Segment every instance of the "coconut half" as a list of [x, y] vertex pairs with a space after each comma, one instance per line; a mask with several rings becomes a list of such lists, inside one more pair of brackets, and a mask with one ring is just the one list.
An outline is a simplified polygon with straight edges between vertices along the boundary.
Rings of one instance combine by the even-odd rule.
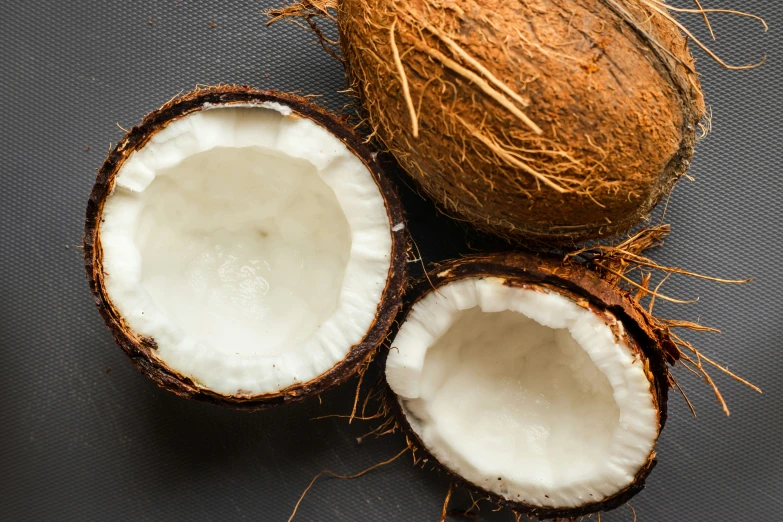
[[221, 87], [187, 93], [153, 112], [123, 138], [101, 167], [88, 204], [84, 243], [87, 273], [98, 307], [116, 339], [144, 373], [163, 386], [181, 395], [252, 407], [299, 399], [319, 392], [353, 374], [382, 340], [400, 307], [404, 275], [404, 225], [399, 200], [369, 150], [344, 124], [303, 98], [240, 87]]
[[468, 258], [442, 266], [414, 290], [408, 310], [386, 358], [385, 378], [396, 398], [391, 407], [416, 450], [435, 459], [441, 467], [471, 489], [515, 510], [540, 517], [573, 517], [620, 506], [642, 488], [654, 464], [654, 448], [666, 417], [667, 386], [665, 364], [666, 348], [635, 301], [582, 267], [516, 254]]

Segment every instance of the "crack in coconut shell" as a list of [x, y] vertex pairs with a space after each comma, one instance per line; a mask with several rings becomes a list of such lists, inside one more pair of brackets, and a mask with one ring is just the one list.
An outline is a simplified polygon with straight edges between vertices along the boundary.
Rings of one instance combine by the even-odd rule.
[[373, 321], [360, 342], [351, 346], [345, 358], [315, 379], [292, 385], [273, 393], [250, 395], [241, 389], [234, 396], [218, 393], [203, 387], [192, 379], [167, 366], [156, 354], [157, 344], [154, 339], [135, 334], [109, 298], [104, 281], [103, 255], [100, 233], [104, 205], [112, 191], [120, 168], [133, 152], [141, 149], [157, 133], [173, 121], [208, 106], [223, 106], [271, 103], [280, 103], [291, 109], [293, 117], [307, 118], [330, 132], [361, 160], [377, 185], [383, 199], [390, 224], [405, 223], [403, 211], [395, 190], [368, 148], [357, 135], [340, 120], [305, 97], [273, 91], [258, 90], [245, 86], [221, 86], [203, 88], [176, 97], [146, 116], [138, 126], [133, 127], [108, 155], [99, 171], [87, 205], [84, 241], [85, 269], [95, 303], [114, 338], [141, 371], [160, 386], [180, 396], [250, 410], [255, 410], [278, 404], [295, 402], [317, 394], [343, 381], [358, 371], [385, 338], [400, 308], [405, 282], [407, 239], [405, 227], [390, 230], [392, 242], [390, 266], [384, 290]]
[[[475, 255], [439, 264], [429, 273], [429, 277], [418, 282], [406, 293], [405, 304], [398, 321], [400, 326], [416, 303], [442, 286], [462, 279], [488, 277], [504, 279], [507, 286], [555, 292], [569, 298], [582, 307], [597, 313], [610, 328], [617, 340], [622, 339], [633, 353], [640, 356], [650, 385], [651, 395], [658, 414], [659, 434], [666, 422], [669, 384], [667, 362], [674, 363], [679, 352], [665, 330], [654, 324], [647, 313], [634, 298], [583, 265], [563, 262], [553, 258], [521, 253], [497, 254]], [[511, 501], [466, 480], [456, 472], [442, 465], [427, 448], [410, 424], [397, 397], [382, 377], [386, 392], [379, 411], [389, 416], [405, 435], [414, 453], [414, 462], [430, 464], [434, 470], [444, 473], [458, 485], [489, 500], [498, 506], [541, 519], [569, 519], [622, 506], [644, 488], [646, 479], [656, 463], [654, 449], [637, 472], [633, 480], [627, 487], [600, 501], [590, 503], [574, 508], [551, 508]]]

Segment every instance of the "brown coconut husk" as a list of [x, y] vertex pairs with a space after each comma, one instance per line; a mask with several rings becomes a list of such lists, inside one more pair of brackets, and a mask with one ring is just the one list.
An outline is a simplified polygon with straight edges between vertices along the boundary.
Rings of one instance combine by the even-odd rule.
[[[706, 14], [731, 10], [677, 9], [657, 0], [526, 0], [519, 3], [490, 0], [306, 0], [269, 13], [274, 19], [303, 19], [321, 35], [314, 20], [321, 16], [337, 22], [348, 82], [360, 99], [372, 132], [445, 212], [498, 235], [561, 242], [613, 235], [640, 223], [687, 170], [705, 110], [703, 96], [687, 44], [689, 37], [726, 68], [756, 67], [726, 64], [672, 15], [681, 10]], [[336, 42], [318, 38], [327, 50], [336, 56]]]
[[300, 496], [291, 514], [287, 520], [287, 522], [292, 522], [297, 512], [300, 505], [309, 491], [320, 477], [324, 475], [327, 475], [337, 479], [346, 480], [350, 480], [362, 477], [364, 475], [378, 468], [382, 467], [395, 461], [411, 449], [406, 446], [406, 447], [390, 459], [377, 463], [357, 473], [350, 475], [344, 475], [338, 474], [330, 470], [323, 470], [316, 475], [310, 482], [307, 487]]
[[[650, 321], [676, 348], [675, 361], [709, 384], [726, 415], [731, 414], [728, 406], [704, 363], [728, 375], [735, 380], [760, 393], [760, 389], [705, 355], [692, 344], [676, 333], [677, 329], [719, 333], [719, 329], [688, 321], [659, 318], [654, 313], [656, 298], [680, 304], [691, 304], [699, 299], [685, 300], [673, 298], [661, 293], [661, 289], [670, 276], [677, 274], [724, 284], [747, 284], [753, 279], [732, 279], [712, 277], [675, 267], [663, 266], [643, 254], [646, 250], [660, 245], [671, 232], [670, 224], [662, 224], [657, 226], [643, 229], [616, 245], [596, 245], [577, 250], [566, 255], [565, 261], [577, 261], [585, 264], [598, 273], [607, 281], [633, 295], [634, 302], [640, 303], [644, 298], [649, 297], [648, 307], [642, 308]], [[667, 375], [668, 384], [680, 392], [694, 415], [695, 410], [670, 370]], [[656, 272], [664, 276], [654, 288], [649, 288], [652, 275]], [[641, 279], [638, 283], [631, 278], [631, 272], [641, 272]]]
[[292, 403], [316, 395], [364, 370], [376, 349], [383, 341], [401, 307], [406, 277], [406, 253], [408, 246], [405, 227], [395, 227], [391, 230], [392, 246], [390, 269], [386, 285], [373, 322], [361, 341], [350, 348], [345, 358], [315, 380], [296, 384], [274, 393], [250, 395], [239, 390], [233, 395], [224, 395], [202, 387], [190, 378], [169, 367], [155, 355], [157, 347], [155, 339], [138, 335], [132, 330], [112, 303], [105, 288], [100, 233], [104, 204], [111, 193], [119, 170], [133, 152], [140, 149], [159, 131], [172, 121], [207, 106], [277, 102], [293, 109], [292, 118], [307, 118], [326, 129], [342, 141], [365, 164], [378, 186], [384, 200], [391, 224], [405, 223], [402, 208], [395, 189], [383, 172], [373, 153], [345, 123], [305, 97], [273, 91], [258, 90], [247, 86], [222, 85], [213, 87], [205, 87], [177, 96], [146, 116], [139, 125], [132, 128], [109, 153], [99, 170], [88, 202], [83, 244], [86, 274], [98, 309], [115, 339], [140, 370], [160, 386], [180, 396], [248, 410], [256, 410], [279, 404]]

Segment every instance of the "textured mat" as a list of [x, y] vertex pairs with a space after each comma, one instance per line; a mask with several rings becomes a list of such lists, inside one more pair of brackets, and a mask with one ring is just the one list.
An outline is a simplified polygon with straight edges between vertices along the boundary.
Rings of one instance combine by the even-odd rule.
[[[350, 384], [309, 403], [258, 414], [245, 414], [182, 400], [162, 391], [138, 373], [112, 339], [96, 311], [84, 277], [80, 249], [84, 210], [95, 172], [110, 145], [147, 112], [179, 92], [200, 83], [234, 82], [324, 96], [324, 103], [336, 110], [347, 104], [341, 66], [322, 52], [311, 35], [290, 23], [266, 28], [260, 11], [273, 2], [183, 0], [64, 2], [0, 2], [0, 221], [0, 472], [0, 520], [285, 520], [309, 480], [322, 468], [350, 474], [395, 455], [405, 444], [401, 436], [356, 440], [370, 427], [337, 419], [309, 420], [315, 416], [349, 411], [354, 388]], [[657, 305], [664, 315], [702, 321], [725, 330], [722, 335], [689, 335], [706, 353], [753, 380], [766, 392], [760, 396], [720, 375], [716, 378], [733, 413], [726, 419], [707, 387], [685, 372], [681, 378], [699, 415], [692, 419], [682, 399], [672, 394], [670, 420], [659, 444], [660, 463], [644, 492], [631, 501], [641, 521], [783, 521], [783, 457], [779, 440], [783, 422], [783, 318], [780, 231], [783, 226], [781, 160], [783, 5], [771, 0], [701, 0], [705, 7], [738, 7], [764, 16], [773, 28], [765, 36], [754, 21], [712, 15], [718, 41], [712, 46], [726, 59], [737, 64], [771, 55], [765, 67], [747, 72], [724, 72], [703, 53], [696, 51], [714, 121], [713, 133], [699, 145], [691, 171], [696, 181], [680, 183], [665, 215], [675, 234], [655, 255], [661, 261], [724, 277], [755, 276], [755, 282], [738, 288], [679, 278], [668, 283], [668, 294], [702, 299], [689, 307]], [[433, 473], [414, 468], [403, 458], [354, 482], [325, 479], [316, 485], [300, 507], [297, 521], [437, 521], [448, 483]], [[427, 261], [467, 251], [464, 230], [449, 223], [403, 186], [411, 227]], [[604, 515], [603, 521], [633, 521], [630, 508]], [[697, 15], [682, 17], [707, 42], [706, 30]], [[484, 506], [479, 520], [513, 520]], [[455, 495], [454, 509], [470, 505], [464, 494]]]

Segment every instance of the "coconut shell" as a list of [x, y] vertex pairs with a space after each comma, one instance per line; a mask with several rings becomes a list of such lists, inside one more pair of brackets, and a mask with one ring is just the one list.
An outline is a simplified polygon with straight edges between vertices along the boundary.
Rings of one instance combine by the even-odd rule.
[[[603, 279], [596, 273], [579, 264], [564, 263], [557, 259], [521, 253], [470, 256], [440, 264], [408, 291], [399, 321], [401, 325], [414, 305], [428, 294], [447, 284], [464, 278], [483, 277], [503, 277], [510, 286], [553, 291], [573, 299], [578, 305], [592, 310], [602, 316], [617, 338], [622, 340], [643, 362], [646, 374], [651, 385], [652, 398], [659, 413], [659, 434], [667, 421], [668, 381], [667, 361], [674, 362], [679, 353], [666, 332], [655, 326], [644, 309], [628, 294]], [[623, 505], [644, 488], [646, 479], [656, 464], [654, 450], [650, 455], [648, 461], [639, 469], [633, 482], [623, 490], [604, 500], [569, 509], [541, 507], [510, 501], [465, 480], [457, 473], [441, 464], [430, 452], [408, 422], [397, 397], [387, 385], [386, 406], [407, 438], [416, 456], [416, 460], [426, 462], [478, 496], [488, 499], [499, 506], [542, 519], [560, 518], [566, 519], [613, 509]], [[623, 328], [618, 328], [614, 318], [622, 323]], [[601, 313], [610, 311], [612, 318]]]
[[560, 242], [605, 236], [623, 232], [642, 221], [685, 172], [692, 156], [698, 124], [705, 113], [703, 97], [685, 36], [647, 0], [399, 0], [339, 0], [337, 18], [348, 80], [360, 98], [371, 128], [421, 188], [447, 213], [497, 235]]
[[320, 393], [350, 377], [358, 371], [384, 339], [401, 307], [405, 278], [407, 240], [403, 226], [391, 230], [392, 248], [390, 269], [386, 285], [373, 322], [362, 340], [351, 348], [344, 359], [314, 380], [296, 384], [275, 393], [259, 395], [225, 395], [200, 387], [188, 377], [169, 367], [155, 355], [157, 344], [154, 339], [137, 335], [126, 323], [109, 298], [104, 283], [100, 230], [104, 205], [113, 188], [119, 170], [133, 152], [140, 149], [159, 131], [172, 121], [207, 106], [261, 104], [265, 102], [276, 102], [291, 108], [293, 117], [308, 118], [326, 129], [344, 143], [365, 165], [377, 184], [384, 200], [390, 223], [404, 223], [403, 210], [394, 188], [365, 144], [345, 123], [307, 99], [296, 95], [254, 89], [246, 86], [218, 86], [194, 91], [176, 98], [146, 116], [138, 126], [133, 127], [111, 151], [100, 168], [88, 202], [83, 243], [86, 274], [97, 306], [105, 322], [117, 342], [142, 372], [162, 387], [180, 396], [244, 409], [255, 410], [278, 404], [295, 402]]

